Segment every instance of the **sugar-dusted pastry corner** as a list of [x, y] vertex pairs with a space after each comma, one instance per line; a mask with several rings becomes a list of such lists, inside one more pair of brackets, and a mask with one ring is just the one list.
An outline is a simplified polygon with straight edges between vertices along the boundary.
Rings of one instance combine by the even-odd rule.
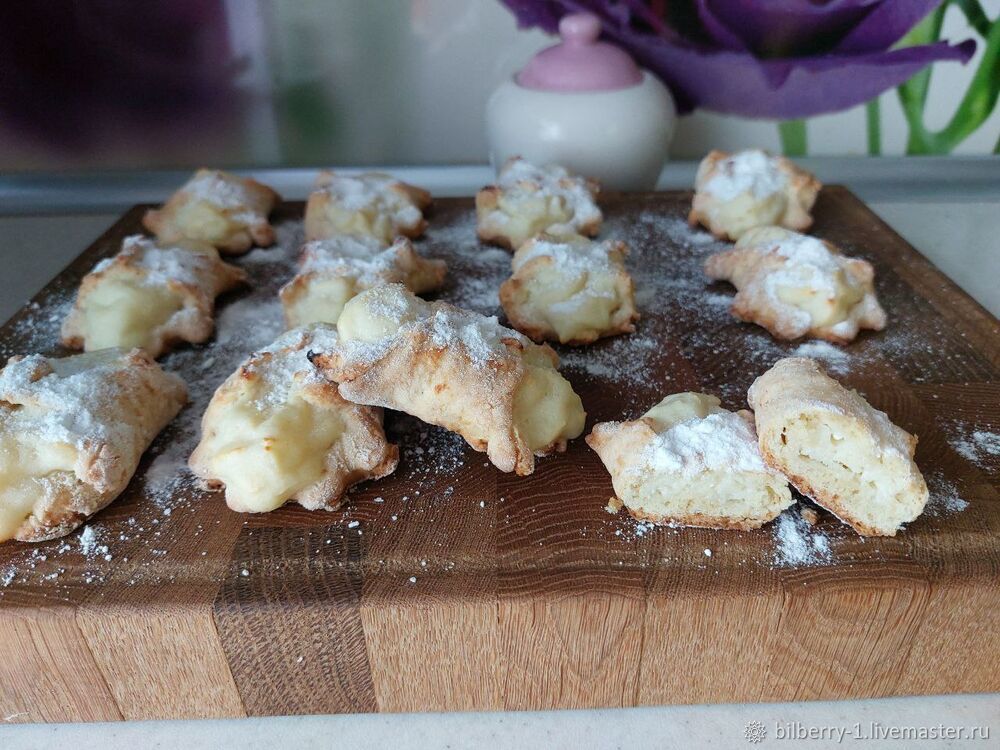
[[713, 151], [700, 163], [695, 182], [695, 193], [689, 217], [691, 224], [701, 224], [720, 239], [737, 240], [746, 232], [756, 227], [779, 226], [795, 230], [806, 230], [812, 223], [811, 211], [822, 185], [814, 176], [783, 157], [775, 157], [757, 148], [733, 153]]
[[873, 408], [862, 396], [826, 375], [816, 362], [807, 358], [785, 358], [753, 382], [747, 398], [754, 411], [761, 452], [768, 465], [784, 474], [798, 490], [841, 518], [862, 535], [893, 536], [905, 524], [920, 516], [928, 500], [928, 488], [913, 459], [917, 438], [892, 423], [886, 414]]
[[721, 408], [718, 397], [691, 392], [669, 395], [637, 420], [597, 423], [586, 439], [610, 473], [616, 496], [632, 516], [652, 523], [747, 530], [761, 527], [794, 502], [785, 479], [762, 461], [751, 413], [743, 410], [734, 413]]
[[323, 171], [317, 177], [315, 190], [309, 195], [305, 212], [305, 234], [307, 240], [325, 239], [340, 234], [372, 237], [387, 245], [398, 236], [413, 238], [421, 236], [428, 225], [422, 213], [431, 205], [431, 196], [428, 191], [398, 180], [387, 174], [374, 172], [352, 175]]
[[730, 310], [739, 319], [761, 325], [777, 338], [791, 340], [807, 336], [842, 344], [850, 343], [862, 329], [883, 330], [888, 319], [877, 298], [874, 287], [874, 269], [867, 261], [845, 256], [831, 244], [813, 237], [776, 227], [753, 229], [742, 236], [733, 248], [712, 255], [705, 261], [705, 272], [711, 279], [729, 281], [738, 289]]
[[602, 222], [602, 214], [595, 201], [599, 190], [597, 181], [572, 175], [563, 167], [556, 165], [538, 167], [519, 157], [513, 157], [505, 163], [499, 172], [496, 183], [480, 190], [476, 195], [477, 233], [482, 241], [515, 250], [530, 239], [544, 232], [555, 237], [579, 235], [591, 237], [597, 235]]
[[401, 283], [415, 293], [420, 294], [440, 289], [447, 274], [447, 264], [442, 260], [424, 258], [416, 252], [410, 240], [402, 237], [387, 249], [375, 238], [338, 235], [328, 239], [309, 242], [303, 247], [298, 274], [279, 291], [288, 327], [292, 328], [315, 322], [336, 323], [346, 302], [364, 290], [381, 284]]
[[347, 490], [357, 483], [390, 475], [398, 463], [398, 448], [388, 443], [383, 430], [381, 409], [349, 403], [338, 394], [337, 387], [318, 375], [307, 356], [336, 347], [336, 330], [321, 324], [284, 333], [270, 346], [253, 354], [216, 390], [203, 417], [201, 440], [189, 460], [190, 469], [210, 488], [224, 490], [227, 505], [237, 512], [268, 512], [293, 500], [308, 509], [338, 509]]
[[126, 488], [146, 448], [186, 402], [186, 387], [178, 376], [166, 372], [142, 350], [108, 349], [61, 358], [50, 358], [39, 355], [12, 358], [0, 373], [0, 540], [41, 541], [65, 536], [111, 502]]
[[440, 302], [429, 303], [418, 298], [400, 284], [372, 288], [348, 301], [338, 321], [340, 344], [311, 358], [325, 376], [339, 385], [340, 395], [353, 402], [397, 409], [460, 434], [475, 450], [484, 451], [499, 470], [525, 475], [533, 473], [536, 457], [564, 450], [568, 440], [577, 437], [583, 430], [585, 415], [580, 398], [557, 370], [558, 357], [548, 345], [537, 345], [516, 331], [500, 326], [495, 317], [487, 317]]
[[633, 332], [639, 315], [635, 307], [633, 282], [624, 265], [628, 247], [620, 241], [595, 242], [582, 237], [562, 240], [543, 235], [527, 242], [518, 249], [512, 259], [513, 274], [500, 288], [499, 294], [502, 307], [512, 326], [536, 341], [551, 340], [566, 344], [586, 344], [605, 336]]
[[83, 278], [73, 307], [62, 325], [62, 341], [67, 347], [89, 351], [115, 347], [127, 348], [140, 347], [156, 358], [179, 342], [200, 343], [206, 341], [214, 331], [214, 302], [218, 295], [246, 281], [246, 272], [222, 261], [214, 247], [205, 243], [158, 244], [140, 234], [124, 238], [119, 254], [100, 262]]
[[174, 243], [187, 240], [209, 243], [225, 254], [242, 254], [255, 245], [266, 247], [275, 243], [275, 233], [267, 218], [281, 198], [274, 190], [249, 178], [242, 178], [219, 170], [199, 169], [161, 208], [148, 211], [143, 218], [143, 226], [165, 243]]

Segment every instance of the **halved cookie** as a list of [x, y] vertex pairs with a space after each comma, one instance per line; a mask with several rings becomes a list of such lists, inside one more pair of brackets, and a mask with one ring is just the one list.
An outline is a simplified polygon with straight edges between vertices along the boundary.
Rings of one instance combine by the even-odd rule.
[[917, 438], [892, 423], [886, 414], [871, 407], [863, 397], [827, 376], [815, 361], [807, 358], [784, 358], [756, 380], [749, 390], [748, 401], [754, 410], [761, 452], [768, 465], [787, 476], [798, 490], [851, 525], [861, 535], [894, 536], [903, 524], [918, 518], [928, 500], [928, 488], [913, 459]]
[[599, 456], [611, 475], [616, 495], [633, 517], [655, 523], [716, 528], [755, 529], [770, 521], [793, 502], [786, 479], [763, 463], [758, 447], [751, 414], [744, 410], [733, 413], [721, 408], [719, 399], [713, 396], [690, 392], [670, 395], [635, 421], [597, 423], [586, 440]]

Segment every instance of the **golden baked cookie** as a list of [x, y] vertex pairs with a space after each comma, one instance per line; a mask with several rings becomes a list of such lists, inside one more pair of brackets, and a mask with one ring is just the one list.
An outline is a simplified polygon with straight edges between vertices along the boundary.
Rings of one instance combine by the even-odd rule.
[[365, 289], [388, 283], [401, 283], [415, 293], [420, 294], [440, 289], [447, 273], [447, 264], [441, 260], [424, 258], [416, 252], [409, 238], [400, 238], [388, 249], [374, 238], [340, 235], [324, 240], [317, 240], [306, 244], [303, 249], [298, 274], [280, 290], [287, 326], [291, 328], [315, 322], [336, 323], [346, 302]]
[[499, 294], [502, 307], [512, 326], [536, 341], [551, 340], [566, 344], [586, 344], [605, 336], [633, 332], [639, 315], [635, 307], [633, 282], [624, 265], [628, 247], [620, 241], [595, 242], [581, 237], [564, 241], [543, 235], [524, 243], [516, 252], [512, 260], [513, 275], [500, 288]]
[[143, 219], [143, 226], [165, 243], [174, 243], [189, 240], [211, 244], [224, 254], [242, 254], [255, 245], [266, 247], [275, 243], [275, 231], [268, 221], [268, 216], [281, 198], [274, 190], [249, 178], [241, 178], [219, 170], [199, 169], [189, 181], [183, 186], [159, 209], [147, 211]]
[[425, 190], [398, 180], [387, 174], [372, 172], [354, 175], [348, 175], [325, 171], [317, 177], [316, 188], [308, 198], [305, 214], [305, 232], [307, 240], [325, 239], [341, 234], [372, 237], [387, 245], [398, 236], [419, 237], [428, 225], [422, 213], [431, 204], [431, 194]]
[[784, 358], [756, 380], [747, 395], [754, 412], [761, 452], [767, 465], [784, 474], [799, 491], [832, 512], [863, 535], [892, 536], [905, 524], [920, 516], [928, 500], [928, 488], [913, 459], [917, 438], [892, 423], [886, 414], [873, 408], [862, 396], [826, 375], [816, 362], [807, 358]]
[[581, 434], [586, 416], [579, 397], [557, 369], [558, 358], [550, 347], [537, 345], [515, 331], [500, 326], [496, 320], [443, 303], [422, 301], [399, 283], [371, 288], [347, 302], [338, 322], [340, 345], [312, 358], [325, 376], [339, 385], [340, 395], [353, 402], [397, 409], [460, 434], [474, 449], [486, 452], [491, 462], [502, 471], [526, 475], [534, 471], [535, 457], [565, 450], [567, 441]]
[[12, 358], [0, 373], [0, 540], [41, 541], [65, 536], [115, 499], [125, 489], [138, 466], [141, 456], [164, 426], [178, 413], [186, 399], [186, 387], [180, 378], [164, 371], [148, 354], [140, 350], [107, 349], [61, 358], [50, 358], [40, 355]]
[[599, 456], [611, 475], [616, 496], [634, 518], [661, 524], [750, 530], [758, 528], [774, 518], [793, 503], [787, 481], [776, 471], [766, 466], [759, 451], [752, 416], [748, 411], [731, 412], [721, 408], [717, 397], [696, 393], [679, 393], [667, 397], [635, 421], [597, 423], [586, 440]]
[[142, 347], [155, 359], [178, 342], [200, 343], [207, 340], [214, 331], [214, 303], [218, 295], [244, 282], [247, 277], [243, 270], [222, 261], [214, 247], [204, 243], [162, 245], [140, 235], [125, 237], [118, 254], [99, 263], [83, 278], [73, 307], [62, 326], [62, 339], [65, 346], [87, 351], [115, 347]]
[[476, 196], [477, 232], [480, 240], [514, 250], [530, 239], [544, 232], [555, 237], [567, 237], [578, 235], [591, 237], [597, 235], [602, 222], [602, 214], [596, 203], [599, 187], [597, 181], [571, 175], [564, 167], [556, 165], [538, 167], [518, 157], [513, 157], [506, 162], [499, 172], [496, 184], [481, 189]]
[[201, 441], [189, 459], [190, 469], [211, 488], [224, 490], [227, 506], [238, 512], [268, 512], [293, 500], [308, 509], [336, 509], [342, 504], [345, 491], [355, 483], [392, 474], [398, 462], [398, 448], [385, 440], [381, 409], [346, 402], [337, 392], [337, 387], [319, 376], [308, 359], [309, 354], [336, 347], [336, 331], [331, 327], [319, 325], [286, 332], [268, 347], [251, 355], [216, 391], [203, 416]]
[[705, 272], [712, 279], [730, 281], [738, 290], [730, 309], [737, 318], [763, 326], [777, 338], [791, 340], [806, 336], [843, 344], [851, 342], [861, 329], [882, 330], [888, 321], [874, 291], [874, 269], [867, 261], [846, 257], [830, 244], [816, 238], [779, 228], [772, 227], [752, 230], [743, 235], [733, 248], [710, 256], [705, 263]]
[[812, 223], [811, 210], [822, 185], [815, 177], [785, 158], [772, 156], [758, 149], [729, 153], [714, 150], [700, 163], [695, 182], [695, 193], [689, 218], [691, 225], [701, 224], [720, 239], [736, 240], [749, 230], [758, 227], [779, 226], [795, 230], [806, 230]]

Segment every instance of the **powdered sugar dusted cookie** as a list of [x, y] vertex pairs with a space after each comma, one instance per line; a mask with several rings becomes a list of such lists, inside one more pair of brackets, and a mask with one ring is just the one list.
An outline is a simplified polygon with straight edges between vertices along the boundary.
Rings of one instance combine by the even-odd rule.
[[501, 168], [496, 184], [484, 188], [477, 193], [476, 202], [478, 236], [481, 240], [515, 250], [528, 240], [544, 232], [552, 236], [563, 237], [575, 235], [595, 236], [601, 227], [602, 215], [595, 201], [599, 189], [596, 181], [570, 175], [566, 169], [557, 165], [537, 167], [518, 157], [513, 157]]
[[305, 215], [305, 231], [307, 240], [323, 239], [342, 234], [373, 237], [388, 245], [398, 236], [417, 237], [423, 233], [427, 224], [422, 213], [431, 203], [431, 194], [420, 188], [400, 181], [387, 174], [372, 172], [355, 175], [347, 175], [324, 171], [319, 174], [316, 183], [317, 188], [308, 198]]
[[791, 340], [807, 336], [844, 344], [853, 340], [861, 329], [882, 330], [888, 320], [874, 292], [874, 270], [867, 261], [846, 257], [827, 242], [791, 231], [773, 227], [752, 230], [743, 235], [734, 248], [711, 256], [705, 262], [705, 272], [713, 279], [730, 281], [738, 289], [731, 310], [739, 319], [761, 325], [778, 338]]
[[564, 450], [568, 440], [581, 434], [586, 416], [579, 397], [557, 369], [558, 359], [551, 347], [537, 345], [517, 332], [500, 326], [496, 320], [440, 302], [428, 303], [415, 296], [400, 284], [370, 288], [347, 303], [338, 322], [341, 344], [312, 358], [325, 376], [339, 384], [340, 394], [350, 401], [400, 410], [461, 434], [474, 449], [484, 451], [500, 470], [525, 475], [534, 472], [534, 457]]
[[145, 450], [164, 426], [177, 414], [187, 398], [184, 383], [177, 376], [163, 371], [144, 351], [107, 349], [63, 358], [49, 358], [39, 355], [12, 358], [0, 374], [0, 540], [42, 541], [66, 535], [111, 502], [126, 488]]
[[670, 395], [635, 421], [597, 423], [586, 441], [598, 454], [611, 475], [616, 495], [634, 518], [658, 523], [716, 528], [755, 529], [770, 521], [793, 502], [786, 479], [764, 464], [759, 451], [751, 413], [745, 410], [733, 413], [721, 408], [719, 398], [699, 393], [681, 393]]
[[378, 239], [339, 235], [331, 238], [307, 243], [303, 249], [298, 274], [280, 290], [280, 295], [289, 328], [316, 322], [336, 323], [346, 302], [364, 290], [380, 284], [401, 283], [417, 294], [433, 291], [442, 287], [448, 266], [444, 261], [424, 258], [415, 251], [409, 239], [399, 238], [390, 248], [384, 248]]
[[500, 300], [507, 317], [513, 326], [536, 341], [549, 340], [575, 344], [591, 343], [600, 337], [635, 331], [634, 322], [639, 316], [635, 309], [633, 283], [623, 263], [629, 248], [620, 241], [594, 242], [581, 237], [563, 241], [544, 235], [526, 242], [518, 249], [512, 260], [513, 275], [500, 288]]
[[218, 170], [199, 169], [187, 183], [172, 196], [162, 208], [148, 211], [143, 218], [143, 226], [165, 243], [174, 243], [186, 240], [205, 242], [228, 254], [243, 254], [254, 245], [267, 247], [275, 242], [275, 233], [268, 221], [268, 215], [281, 199], [274, 190], [249, 178], [243, 178]]
[[62, 336], [64, 345], [89, 351], [113, 347], [142, 347], [155, 359], [179, 341], [198, 343], [206, 341], [214, 330], [214, 303], [216, 296], [247, 280], [244, 271], [220, 260], [218, 253], [211, 245], [190, 242], [182, 245], [159, 245], [139, 234], [125, 238], [118, 254], [97, 264], [83, 279], [73, 308], [63, 323]]
[[224, 489], [228, 507], [239, 512], [267, 512], [293, 500], [309, 510], [338, 508], [348, 487], [368, 479], [383, 477], [395, 471], [399, 450], [385, 440], [380, 409], [348, 403], [337, 393], [337, 387], [318, 375], [308, 359], [309, 353], [330, 350], [337, 344], [336, 330], [321, 325], [287, 332], [268, 347], [250, 356], [216, 391], [202, 419], [202, 437], [189, 462], [192, 471], [214, 489]]
[[812, 175], [782, 157], [775, 157], [755, 148], [730, 154], [714, 150], [700, 163], [695, 182], [695, 194], [689, 219], [692, 224], [702, 224], [719, 238], [735, 240], [754, 227], [777, 226], [804, 231], [812, 224], [811, 210], [822, 184]]
[[862, 396], [826, 375], [815, 361], [804, 357], [782, 359], [752, 384], [747, 398], [754, 411], [762, 456], [769, 465], [784, 474], [798, 490], [840, 517], [862, 535], [894, 536], [901, 525], [918, 517], [928, 501], [928, 489], [913, 459], [917, 438], [892, 423], [886, 414], [873, 408]]

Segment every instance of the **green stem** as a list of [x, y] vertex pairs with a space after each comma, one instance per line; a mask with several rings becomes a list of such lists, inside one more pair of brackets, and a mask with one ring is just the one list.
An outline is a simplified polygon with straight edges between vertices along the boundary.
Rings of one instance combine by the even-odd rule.
[[877, 156], [881, 154], [881, 115], [880, 100], [877, 96], [866, 104], [866, 118], [867, 130], [868, 152], [870, 156]]
[[950, 2], [961, 10], [970, 26], [981, 36], [985, 38], [989, 36], [991, 24], [982, 6], [978, 0], [950, 0]]
[[807, 155], [808, 147], [806, 124], [805, 120], [797, 119], [778, 122], [779, 135], [784, 155], [792, 157], [799, 157]]
[[[909, 136], [907, 146], [907, 154], [918, 154], [929, 153], [924, 137], [926, 133], [923, 123], [923, 115], [933, 67], [929, 66], [912, 77], [898, 87], [897, 91], [909, 128]], [[901, 42], [900, 46], [913, 46], [931, 43], [939, 39], [947, 3], [944, 3], [908, 33]]]

